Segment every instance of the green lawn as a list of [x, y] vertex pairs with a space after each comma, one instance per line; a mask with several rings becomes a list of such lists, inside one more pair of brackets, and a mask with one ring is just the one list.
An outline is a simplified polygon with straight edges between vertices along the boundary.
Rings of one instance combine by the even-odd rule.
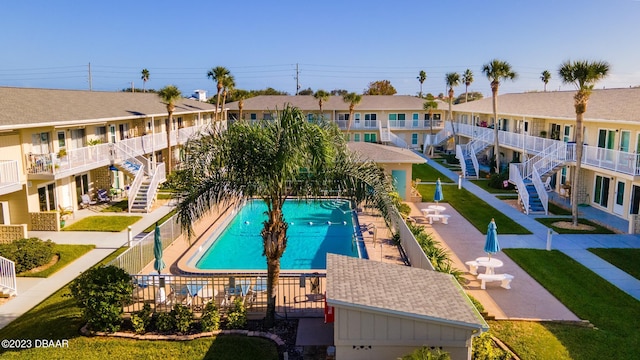
[[517, 194], [516, 190], [514, 189], [503, 189], [505, 188], [497, 189], [489, 186], [489, 181], [487, 180], [470, 180], [471, 182], [486, 191], [493, 194], [511, 194], [509, 193]]
[[640, 249], [614, 248], [590, 248], [589, 251], [636, 278], [636, 279], [640, 279], [640, 260]]
[[424, 182], [435, 182], [439, 177], [443, 183], [454, 183], [454, 181], [445, 176], [441, 173], [432, 167], [427, 164], [414, 164], [412, 167], [412, 179], [414, 180], [417, 178]]
[[[564, 254], [558, 251], [552, 251], [525, 249], [503, 249], [505, 253], [579, 317], [590, 321], [596, 329], [553, 322], [548, 323], [506, 322], [498, 321], [492, 329], [496, 335], [508, 344], [524, 359], [628, 359], [637, 358], [640, 341], [640, 333], [637, 329], [637, 321], [640, 317], [640, 302]], [[549, 354], [549, 347], [555, 348], [554, 353]]]
[[[0, 339], [31, 339], [68, 340], [68, 348], [57, 349], [49, 348], [34, 348], [26, 350], [12, 351], [0, 348], [0, 358], [15, 359], [92, 359], [100, 360], [111, 359], [238, 359], [278, 359], [276, 347], [274, 343], [265, 339], [241, 336], [221, 336], [188, 341], [138, 341], [122, 339], [80, 336], [79, 330], [83, 323], [80, 310], [70, 296], [68, 286], [65, 286], [19, 318], [0, 330]], [[101, 263], [106, 264], [126, 249], [122, 248], [105, 258]], [[10, 301], [20, 301], [18, 297]]]
[[550, 214], [557, 215], [572, 215], [571, 210], [568, 210], [549, 201], [548, 206], [548, 210]]
[[90, 216], [63, 228], [62, 231], [88, 231], [111, 232], [119, 232], [124, 230], [129, 226], [139, 221], [142, 217], [140, 216]]
[[53, 252], [59, 255], [59, 260], [52, 266], [44, 270], [37, 272], [24, 272], [18, 275], [22, 277], [41, 277], [45, 278], [56, 272], [83, 255], [95, 248], [95, 245], [78, 245], [56, 244]]
[[128, 211], [128, 200], [123, 200], [118, 202], [110, 204], [109, 206], [101, 210], [101, 212], [124, 212]]
[[566, 229], [554, 226], [552, 224], [559, 221], [571, 221], [571, 218], [536, 218], [536, 221], [540, 222], [546, 226], [551, 228], [555, 231], [560, 234], [614, 234], [616, 233], [604, 227], [594, 223], [586, 219], [578, 219], [579, 224], [589, 225], [595, 228], [594, 230], [582, 230]]

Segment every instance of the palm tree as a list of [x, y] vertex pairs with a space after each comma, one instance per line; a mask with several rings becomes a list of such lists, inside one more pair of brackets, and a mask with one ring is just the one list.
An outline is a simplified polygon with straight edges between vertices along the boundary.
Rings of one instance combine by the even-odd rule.
[[223, 113], [225, 113], [225, 120], [227, 120], [226, 116], [226, 112], [223, 111], [226, 104], [226, 98], [227, 94], [231, 92], [235, 87], [235, 78], [230, 74], [229, 74], [223, 78], [222, 81], [223, 88], [222, 93], [223, 98], [222, 103], [222, 109]]
[[462, 81], [465, 85], [465, 103], [468, 102], [468, 88], [474, 80], [473, 76], [473, 72], [469, 69], [466, 69], [462, 77]]
[[419, 75], [417, 78], [420, 84], [420, 90], [419, 97], [422, 98], [423, 86], [424, 81], [426, 80], [427, 76], [426, 72], [423, 70], [422, 69], [419, 73]]
[[351, 92], [344, 95], [343, 96], [343, 100], [344, 102], [349, 104], [349, 116], [347, 128], [347, 137], [349, 137], [350, 128], [353, 120], [353, 116], [355, 107], [360, 103], [362, 99], [362, 95], [358, 94], [354, 92]]
[[250, 95], [249, 91], [240, 89], [239, 89], [235, 91], [235, 98], [237, 99], [238, 103], [238, 111], [239, 109], [238, 119], [236, 119], [240, 121], [243, 120], [243, 114], [244, 100], [250, 96]]
[[547, 70], [543, 70], [545, 71], [542, 71], [540, 79], [543, 81], [544, 85], [544, 90], [546, 93], [547, 89], [547, 85], [551, 77], [551, 73]]
[[218, 115], [220, 107], [220, 94], [223, 89], [224, 85], [223, 84], [223, 80], [225, 77], [230, 75], [230, 71], [226, 68], [221, 66], [216, 66], [218, 67], [213, 68], [207, 73], [207, 77], [211, 79], [217, 83], [217, 94], [216, 113], [215, 120], [218, 120]]
[[575, 155], [576, 161], [575, 170], [572, 176], [571, 204], [572, 208], [572, 219], [574, 227], [578, 225], [578, 193], [580, 177], [581, 161], [583, 150], [583, 117], [587, 107], [590, 96], [595, 84], [607, 76], [610, 66], [607, 62], [601, 61], [593, 61], [593, 62], [581, 60], [582, 61], [565, 61], [559, 68], [558, 73], [564, 84], [574, 84], [578, 90], [574, 96], [574, 104], [576, 115], [576, 130], [574, 135], [576, 144], [575, 147]]
[[148, 69], [144, 68], [141, 72], [141, 79], [143, 82], [143, 92], [146, 92], [145, 86], [147, 81], [149, 80], [149, 76], [150, 74]]
[[[424, 102], [423, 107], [424, 110], [428, 111], [430, 122], [430, 135], [433, 135], [433, 111], [437, 109], [438, 108], [438, 104], [435, 100], [431, 99], [426, 99], [428, 100]], [[433, 144], [430, 144], [430, 148], [428, 153], [429, 153], [432, 157], [434, 148]]]
[[330, 97], [330, 93], [327, 92], [321, 89], [318, 89], [313, 95], [316, 100], [318, 100], [319, 107], [320, 111], [320, 115], [318, 116], [322, 117], [323, 115], [322, 109], [323, 105], [324, 102], [328, 101]]
[[288, 105], [271, 121], [262, 121], [253, 125], [247, 122], [233, 122], [226, 131], [212, 130], [202, 137], [189, 140], [185, 145], [185, 167], [176, 174], [179, 180], [176, 186], [185, 197], [177, 206], [178, 218], [189, 239], [193, 234], [192, 224], [212, 209], [223, 204], [240, 204], [242, 199], [261, 198], [267, 205], [266, 218], [261, 234], [267, 270], [267, 303], [266, 324], [272, 324], [275, 318], [276, 290], [278, 286], [281, 257], [287, 246], [288, 223], [282, 210], [285, 200], [293, 198], [314, 200], [320, 198], [328, 187], [359, 203], [368, 203], [379, 209], [387, 220], [389, 206], [393, 206], [389, 194], [391, 187], [389, 179], [374, 163], [357, 161], [356, 155], [348, 150], [342, 133], [335, 124], [326, 121], [308, 122], [301, 110]]
[[166, 123], [167, 143], [168, 152], [167, 161], [167, 174], [171, 174], [172, 170], [172, 156], [170, 138], [171, 140], [171, 136], [172, 117], [175, 110], [175, 103], [180, 99], [182, 95], [180, 91], [176, 86], [172, 85], [168, 85], [161, 89], [157, 94], [166, 105], [168, 116]]
[[493, 109], [494, 123], [494, 154], [496, 166], [495, 171], [500, 174], [499, 140], [498, 137], [498, 130], [497, 99], [500, 82], [508, 79], [513, 80], [517, 78], [517, 73], [512, 70], [511, 65], [507, 62], [496, 59], [494, 59], [484, 65], [483, 66], [482, 71], [490, 82], [491, 84]]
[[[452, 116], [452, 102], [454, 94], [454, 87], [459, 86], [460, 82], [460, 75], [456, 72], [454, 72], [445, 74], [445, 81], [448, 88], [449, 88], [448, 93], [449, 107], [448, 116], [448, 120], [452, 122], [453, 121]], [[453, 126], [454, 132], [454, 140], [456, 144], [460, 141], [455, 136], [456, 129]]]

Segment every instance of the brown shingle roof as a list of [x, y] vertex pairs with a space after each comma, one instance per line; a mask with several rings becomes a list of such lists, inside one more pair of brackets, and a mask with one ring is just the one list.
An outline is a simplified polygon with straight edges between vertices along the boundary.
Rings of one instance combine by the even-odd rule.
[[[498, 96], [498, 110], [499, 116], [521, 116], [547, 118], [572, 119], [576, 117], [573, 97], [576, 91], [560, 91], [556, 92], [539, 92], [506, 94]], [[584, 116], [585, 121], [625, 121], [640, 122], [640, 88], [630, 88], [626, 89], [616, 89], [594, 90], [591, 95], [586, 112]], [[453, 106], [453, 110], [457, 112], [471, 112], [487, 114], [493, 114], [492, 97]]]
[[350, 150], [358, 153], [362, 159], [369, 159], [377, 163], [405, 163], [418, 164], [427, 162], [427, 160], [421, 157], [410, 150], [396, 147], [364, 142], [350, 142], [346, 144]]
[[352, 307], [442, 322], [479, 329], [486, 329], [488, 326], [475, 309], [461, 287], [452, 275], [416, 268], [333, 254], [327, 254], [327, 302], [332, 306], [341, 306]]
[[[166, 106], [156, 94], [150, 93], [106, 92], [70, 90], [0, 87], [0, 128], [20, 125], [25, 127], [59, 123], [77, 122], [103, 120], [103, 121], [124, 118], [132, 118], [150, 116], [167, 116]], [[204, 111], [215, 111], [215, 105], [181, 98], [176, 105], [175, 115]]]
[[[318, 101], [312, 95], [299, 95], [295, 96], [281, 95], [263, 95], [243, 100], [243, 110], [267, 110], [274, 111], [283, 108], [284, 104], [290, 104], [304, 111], [319, 111]], [[362, 96], [362, 102], [356, 106], [356, 111], [370, 110], [372, 111], [381, 110], [390, 111], [394, 110], [415, 111], [419, 111], [423, 109], [423, 105], [426, 100], [414, 96], [398, 95], [389, 96], [379, 95]], [[323, 102], [323, 111], [349, 111], [349, 104], [344, 102], [341, 96], [331, 96], [328, 101]], [[234, 111], [238, 111], [238, 102], [233, 102], [226, 105], [229, 110]], [[448, 104], [437, 99], [438, 109], [448, 109]]]

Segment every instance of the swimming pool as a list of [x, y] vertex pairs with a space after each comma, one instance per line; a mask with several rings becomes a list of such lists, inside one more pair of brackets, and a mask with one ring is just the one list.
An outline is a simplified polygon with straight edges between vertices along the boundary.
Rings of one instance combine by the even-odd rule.
[[[286, 249], [281, 259], [281, 270], [326, 270], [326, 252], [335, 253], [355, 257], [366, 257], [366, 251], [360, 242], [354, 242], [354, 231], [358, 231], [358, 225], [349, 201], [341, 199], [315, 201], [289, 200], [284, 203], [283, 210], [285, 219], [289, 224], [287, 232], [288, 240]], [[266, 219], [266, 204], [261, 200], [252, 200], [247, 202], [229, 222], [222, 232], [214, 233], [203, 245], [201, 251], [193, 256], [190, 263], [200, 270], [251, 270], [266, 271], [266, 258], [263, 254], [263, 242], [260, 234]]]

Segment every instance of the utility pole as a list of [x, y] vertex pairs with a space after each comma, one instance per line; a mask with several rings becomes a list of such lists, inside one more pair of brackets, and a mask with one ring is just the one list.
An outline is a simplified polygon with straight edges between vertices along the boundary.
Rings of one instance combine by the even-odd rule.
[[296, 83], [296, 90], [295, 95], [298, 95], [298, 92], [300, 88], [299, 81], [299, 70], [298, 63], [296, 63], [296, 73], [295, 77]]
[[131, 92], [134, 93], [135, 92], [134, 87], [134, 83], [132, 80], [131, 85]]
[[88, 73], [89, 87], [89, 91], [92, 91], [92, 80], [91, 69], [91, 65], [89, 61], [88, 68]]

